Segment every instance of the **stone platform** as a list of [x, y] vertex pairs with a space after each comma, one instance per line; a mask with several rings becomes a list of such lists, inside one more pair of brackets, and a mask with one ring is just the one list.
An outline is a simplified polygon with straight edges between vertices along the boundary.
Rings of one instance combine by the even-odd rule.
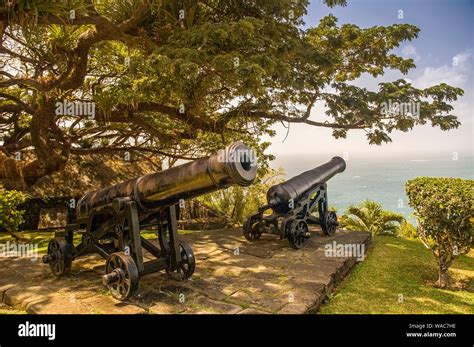
[[173, 313], [196, 314], [226, 313], [232, 314], [275, 313], [301, 313], [316, 312], [324, 299], [357, 263], [356, 257], [327, 256], [325, 244], [364, 244], [366, 251], [370, 240], [370, 233], [338, 230], [333, 237], [326, 237], [317, 229], [312, 230], [312, 235], [303, 249], [295, 251], [286, 240], [280, 240], [274, 235], [263, 235], [261, 240], [251, 243], [245, 240], [240, 229], [223, 229], [210, 231], [194, 232], [182, 236], [193, 248], [196, 258], [196, 270], [192, 278], [185, 282], [177, 282], [171, 279], [163, 272], [148, 275], [141, 278], [139, 288], [134, 297], [126, 302], [119, 302], [112, 298], [101, 282], [105, 261], [97, 255], [81, 257], [73, 262], [71, 273], [65, 277], [58, 279], [51, 274], [49, 266], [31, 258], [0, 258], [0, 301], [17, 309], [32, 313], [68, 313], [89, 314], [94, 313], [127, 314], [148, 313], [164, 314]]

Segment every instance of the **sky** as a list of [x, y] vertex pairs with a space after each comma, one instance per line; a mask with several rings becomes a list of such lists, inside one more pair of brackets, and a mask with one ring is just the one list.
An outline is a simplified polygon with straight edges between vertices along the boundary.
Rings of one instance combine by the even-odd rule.
[[[459, 128], [446, 132], [428, 125], [416, 127], [408, 133], [396, 132], [391, 134], [392, 142], [381, 146], [368, 144], [364, 131], [356, 130], [350, 131], [346, 139], [334, 139], [331, 134], [331, 130], [300, 124], [291, 124], [287, 137], [287, 129], [280, 125], [273, 127], [278, 132], [275, 137], [264, 138], [272, 143], [269, 152], [277, 156], [313, 154], [315, 152], [347, 156], [351, 154], [383, 156], [408, 154], [412, 156], [442, 153], [457, 153], [470, 156], [474, 154], [474, 131], [473, 118], [474, 94], [472, 68], [474, 53], [473, 35], [474, 31], [473, 17], [474, 11], [474, 0], [349, 0], [346, 8], [338, 6], [332, 9], [323, 4], [321, 0], [312, 0], [305, 19], [306, 27], [316, 26], [323, 17], [331, 13], [338, 17], [338, 24], [351, 23], [363, 28], [379, 25], [385, 26], [398, 23], [407, 23], [415, 25], [421, 29], [417, 39], [404, 42], [392, 52], [405, 57], [414, 59], [416, 66], [406, 75], [387, 69], [385, 74], [376, 78], [365, 74], [352, 83], [376, 91], [378, 83], [392, 81], [402, 78], [408, 79], [416, 88], [423, 88], [443, 82], [464, 89], [465, 94], [453, 104], [455, 108], [452, 113], [456, 115], [462, 124]], [[324, 115], [324, 105], [320, 104], [312, 110], [311, 119], [321, 119]]]

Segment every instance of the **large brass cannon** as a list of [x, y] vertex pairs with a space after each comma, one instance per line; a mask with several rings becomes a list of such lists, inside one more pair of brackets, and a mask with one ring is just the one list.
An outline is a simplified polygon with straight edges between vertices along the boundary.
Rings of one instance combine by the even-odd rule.
[[[333, 235], [338, 224], [336, 213], [328, 210], [327, 181], [337, 174], [344, 171], [346, 167], [345, 161], [340, 157], [333, 157], [330, 161], [296, 176], [285, 182], [272, 186], [267, 193], [267, 204], [259, 208], [258, 212], [250, 216], [245, 223], [243, 228], [245, 237], [250, 241], [258, 240], [263, 233], [277, 234], [282, 239], [286, 237], [294, 248], [301, 248], [310, 235], [308, 224], [319, 224], [325, 235]], [[313, 213], [317, 206], [319, 216], [315, 217]], [[263, 214], [268, 210], [272, 210], [270, 215]]]
[[[182, 280], [189, 278], [194, 272], [195, 262], [193, 251], [185, 242], [179, 239], [177, 225], [180, 207], [184, 205], [184, 199], [189, 199], [233, 185], [248, 186], [254, 181], [257, 169], [255, 159], [251, 150], [241, 142], [235, 142], [212, 156], [202, 158], [159, 172], [132, 179], [113, 186], [85, 194], [75, 205], [75, 219], [69, 223], [65, 231], [57, 232], [54, 239], [50, 241], [47, 255], [43, 257], [43, 261], [49, 264], [54, 274], [60, 276], [68, 272], [74, 259], [88, 253], [97, 253], [106, 259], [106, 273], [103, 277], [103, 282], [115, 298], [122, 300], [129, 298], [137, 288], [140, 276], [154, 272], [164, 270], [175, 279]], [[159, 247], [149, 240], [141, 236], [141, 231], [156, 228]], [[83, 234], [79, 245], [74, 245], [74, 233]], [[143, 248], [156, 259], [145, 261], [143, 255]]]

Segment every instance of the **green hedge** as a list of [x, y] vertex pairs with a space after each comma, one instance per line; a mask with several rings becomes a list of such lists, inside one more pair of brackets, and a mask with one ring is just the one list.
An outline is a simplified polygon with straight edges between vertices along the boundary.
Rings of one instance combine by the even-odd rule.
[[18, 206], [25, 202], [27, 195], [21, 192], [16, 191], [12, 190], [13, 191], [0, 191], [0, 231], [5, 231], [12, 232], [17, 231], [18, 227], [23, 221], [23, 210], [18, 210]]
[[440, 276], [439, 281], [440, 287], [445, 287], [449, 282], [448, 270], [453, 261], [461, 254], [469, 252], [473, 244], [473, 231], [474, 181], [457, 178], [438, 178], [420, 177], [406, 182], [406, 190], [410, 206], [414, 207], [414, 214], [417, 219], [418, 231], [418, 236], [433, 252], [438, 262]]

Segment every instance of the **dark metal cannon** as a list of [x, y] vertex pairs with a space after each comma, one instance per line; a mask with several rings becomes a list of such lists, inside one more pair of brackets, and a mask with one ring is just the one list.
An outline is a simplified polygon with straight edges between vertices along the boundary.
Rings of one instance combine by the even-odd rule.
[[[189, 199], [233, 185], [248, 186], [254, 181], [257, 169], [251, 150], [241, 142], [235, 142], [212, 156], [203, 158], [159, 172], [135, 178], [113, 186], [85, 194], [75, 205], [75, 220], [70, 220], [65, 231], [56, 232], [55, 238], [51, 240], [48, 246], [48, 254], [43, 257], [43, 262], [48, 263], [55, 275], [60, 276], [68, 272], [74, 259], [88, 253], [97, 253], [106, 259], [106, 273], [103, 277], [103, 282], [116, 299], [125, 300], [137, 289], [140, 276], [162, 270], [175, 279], [182, 280], [189, 278], [194, 273], [195, 263], [193, 251], [183, 240], [179, 240], [177, 225], [180, 207], [184, 207], [184, 199]], [[159, 247], [141, 235], [141, 230], [148, 230], [156, 228]], [[74, 233], [82, 235], [81, 242], [74, 246]], [[143, 248], [156, 259], [145, 261]]]
[[[328, 210], [327, 181], [337, 174], [344, 171], [346, 167], [345, 161], [339, 157], [333, 157], [330, 161], [315, 168], [292, 178], [285, 182], [272, 186], [267, 193], [267, 205], [260, 207], [257, 213], [250, 216], [243, 226], [244, 234], [247, 240], [252, 241], [258, 240], [263, 233], [277, 234], [282, 239], [287, 238], [294, 248], [301, 248], [310, 235], [308, 224], [319, 224], [325, 235], [333, 235], [338, 224], [336, 213]], [[319, 216], [315, 217], [313, 213], [317, 206]], [[263, 214], [268, 210], [273, 212], [269, 215]]]

